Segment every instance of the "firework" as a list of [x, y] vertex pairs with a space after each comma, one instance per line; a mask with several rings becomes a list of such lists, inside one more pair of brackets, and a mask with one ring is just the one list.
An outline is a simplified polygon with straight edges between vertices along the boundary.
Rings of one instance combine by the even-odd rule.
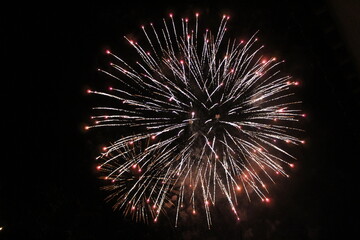
[[267, 183], [274, 182], [274, 176], [278, 175], [289, 176], [285, 171], [294, 166], [295, 157], [287, 151], [288, 145], [297, 145], [305, 143], [296, 136], [302, 131], [297, 126], [299, 119], [305, 116], [298, 108], [301, 103], [296, 100], [293, 88], [300, 84], [288, 76], [284, 76], [277, 68], [282, 62], [273, 57], [267, 58], [261, 55], [262, 47], [255, 35], [246, 41], [235, 39], [225, 39], [229, 16], [223, 16], [215, 34], [207, 29], [201, 32], [197, 13], [191, 22], [186, 18], [177, 23], [171, 13], [169, 18], [163, 20], [162, 28], [158, 29], [152, 24], [148, 26], [141, 26], [144, 36], [144, 44], [141, 45], [133, 39], [125, 38], [140, 57], [138, 63], [130, 64], [110, 51], [105, 51], [113, 60], [110, 70], [98, 70], [116, 80], [116, 86], [109, 87], [107, 91], [98, 91], [88, 90], [88, 93], [101, 95], [112, 100], [113, 106], [102, 106], [94, 108], [95, 115], [91, 117], [93, 124], [86, 127], [86, 129], [109, 127], [123, 136], [107, 146], [97, 159], [100, 163], [97, 167], [109, 184], [104, 188], [111, 191], [109, 198], [115, 200], [115, 208], [122, 208], [125, 214], [130, 214], [137, 220], [152, 221], [156, 222], [161, 212], [172, 209], [175, 213], [175, 225], [178, 226], [180, 213], [187, 205], [192, 214], [202, 213], [206, 216], [207, 224], [211, 226], [211, 208], [221, 199], [225, 199], [235, 218], [239, 220], [238, 205], [242, 194], [249, 198], [254, 195], [264, 202], [270, 201]]

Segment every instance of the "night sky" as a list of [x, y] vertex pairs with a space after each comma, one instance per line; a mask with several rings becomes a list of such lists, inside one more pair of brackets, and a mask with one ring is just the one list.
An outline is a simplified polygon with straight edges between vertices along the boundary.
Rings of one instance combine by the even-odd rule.
[[[164, 3], [150, 1], [119, 1], [115, 4], [100, 2], [79, 5], [60, 3], [49, 3], [25, 5], [15, 4], [1, 9], [1, 47], [2, 69], [0, 91], [2, 149], [0, 175], [0, 239], [236, 239], [282, 239], [286, 240], [347, 239], [359, 230], [359, 160], [360, 134], [357, 116], [360, 110], [359, 51], [356, 35], [360, 29], [359, 20], [351, 10], [360, 8], [358, 1], [321, 1], [223, 1], [183, 1]], [[245, 199], [240, 207], [243, 221], [237, 222], [225, 212], [217, 211], [214, 215], [214, 227], [209, 231], [205, 222], [195, 218], [183, 227], [175, 229], [165, 216], [156, 223], [147, 225], [133, 222], [118, 211], [113, 212], [110, 204], [104, 202], [107, 193], [98, 189], [102, 186], [95, 169], [95, 159], [103, 143], [111, 141], [100, 131], [83, 132], [84, 126], [88, 123], [96, 97], [85, 94], [88, 87], [106, 87], [106, 81], [95, 69], [109, 63], [104, 51], [109, 48], [120, 56], [126, 57], [130, 48], [123, 36], [141, 36], [140, 25], [152, 22], [161, 24], [163, 18], [172, 12], [178, 17], [191, 17], [198, 11], [212, 21], [202, 23], [214, 29], [224, 13], [230, 14], [229, 32], [239, 36], [248, 36], [259, 30], [258, 36], [265, 45], [267, 51], [281, 59], [286, 59], [285, 70], [301, 82], [299, 94], [303, 101], [303, 109], [308, 114], [304, 124], [306, 145], [297, 152], [298, 162], [289, 179], [280, 179], [271, 189], [272, 202], [266, 206], [256, 201], [249, 203]]]

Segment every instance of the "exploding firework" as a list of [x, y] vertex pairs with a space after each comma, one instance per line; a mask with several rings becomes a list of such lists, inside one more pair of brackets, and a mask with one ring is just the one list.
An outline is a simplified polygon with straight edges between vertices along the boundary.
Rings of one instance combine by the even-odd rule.
[[297, 137], [301, 131], [297, 126], [300, 118], [306, 116], [298, 109], [300, 101], [296, 101], [294, 87], [300, 83], [280, 73], [277, 66], [282, 63], [274, 57], [268, 58], [261, 55], [262, 47], [255, 35], [246, 41], [235, 39], [224, 40], [229, 16], [223, 16], [214, 35], [209, 29], [201, 31], [198, 22], [198, 13], [191, 23], [186, 17], [177, 24], [172, 14], [168, 18], [163, 20], [162, 28], [158, 31], [153, 24], [141, 27], [145, 37], [145, 43], [141, 45], [133, 39], [125, 38], [135, 50], [140, 58], [136, 64], [130, 64], [110, 51], [105, 52], [113, 58], [110, 70], [98, 70], [114, 79], [117, 83], [106, 91], [98, 91], [88, 90], [88, 93], [101, 95], [112, 100], [113, 106], [102, 106], [94, 108], [95, 115], [91, 117], [93, 124], [86, 127], [86, 129], [109, 127], [123, 136], [107, 146], [97, 159], [101, 163], [96, 167], [109, 184], [104, 188], [110, 191], [109, 199], [115, 200], [115, 208], [122, 208], [124, 212], [139, 220], [156, 222], [161, 213], [171, 209], [175, 214], [175, 225], [178, 226], [181, 211], [189, 210], [193, 214], [201, 213], [205, 215], [209, 228], [212, 224], [211, 210], [220, 199], [225, 200], [234, 215], [235, 219], [239, 220], [238, 205], [242, 194], [250, 199], [253, 194], [265, 203], [270, 201], [267, 183], [274, 182], [274, 176], [279, 175], [288, 176], [287, 170], [294, 166], [295, 157], [287, 151], [288, 145], [298, 145], [305, 142]]

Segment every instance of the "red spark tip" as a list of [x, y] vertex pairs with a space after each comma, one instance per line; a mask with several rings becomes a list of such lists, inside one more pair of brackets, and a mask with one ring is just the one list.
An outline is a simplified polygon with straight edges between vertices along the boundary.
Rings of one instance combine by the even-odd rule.
[[305, 118], [307, 115], [305, 113], [301, 115], [301, 116]]
[[155, 224], [157, 222], [157, 218], [155, 218], [154, 221]]
[[108, 87], [108, 91], [109, 89], [110, 91], [114, 89], [112, 87]]
[[270, 199], [269, 198], [265, 198], [265, 202], [269, 203], [270, 201]]
[[131, 167], [134, 169], [138, 166], [135, 164]]
[[292, 168], [294, 168], [295, 165], [294, 164], [290, 164], [288, 165]]
[[198, 17], [199, 15], [199, 13], [196, 13], [195, 16]]
[[157, 137], [154, 135], [150, 137], [152, 138], [151, 139], [153, 140]]
[[89, 94], [93, 92], [92, 91], [91, 89], [87, 89], [86, 92], [87, 93]]
[[110, 50], [106, 50], [105, 53], [107, 54], [111, 54]]
[[106, 146], [102, 148], [103, 151], [107, 151], [107, 147]]
[[172, 18], [173, 17], [173, 13], [169, 13], [169, 17]]
[[300, 141], [302, 144], [305, 144], [306, 142], [307, 141], [304, 140]]
[[89, 126], [85, 126], [84, 129], [85, 130], [89, 130], [90, 127]]
[[98, 170], [102, 169], [101, 168], [101, 165], [99, 165], [95, 168]]
[[194, 214], [195, 216], [196, 212], [195, 209], [194, 211], [193, 209], [192, 214]]

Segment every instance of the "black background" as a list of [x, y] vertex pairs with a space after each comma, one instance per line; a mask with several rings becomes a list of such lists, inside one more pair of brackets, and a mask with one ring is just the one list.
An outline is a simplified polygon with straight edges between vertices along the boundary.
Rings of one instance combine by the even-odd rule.
[[[0, 171], [0, 226], [4, 227], [0, 233], [0, 239], [240, 239], [344, 239], [354, 235], [359, 225], [358, 215], [359, 207], [358, 192], [359, 130], [358, 121], [360, 84], [356, 67], [356, 59], [343, 34], [343, 30], [334, 10], [327, 1], [215, 1], [184, 1], [161, 3], [150, 1], [120, 1], [115, 4], [99, 2], [80, 5], [61, 3], [50, 3], [8, 6], [2, 9], [1, 20], [1, 47], [2, 67], [0, 95], [2, 148]], [[161, 24], [162, 19], [172, 12], [178, 17], [192, 17], [197, 10], [209, 21], [200, 23], [214, 28], [224, 13], [230, 14], [229, 31], [238, 36], [248, 36], [258, 30], [260, 38], [270, 53], [286, 60], [286, 70], [301, 82], [300, 94], [307, 117], [305, 121], [306, 143], [299, 156], [299, 162], [287, 181], [279, 180], [272, 193], [272, 203], [268, 206], [256, 203], [243, 203], [244, 220], [238, 223], [224, 213], [216, 214], [213, 228], [208, 231], [204, 222], [196, 222], [175, 230], [165, 217], [157, 224], [146, 225], [133, 222], [123, 217], [121, 212], [113, 212], [110, 205], [103, 201], [106, 194], [99, 190], [100, 182], [97, 178], [94, 159], [99, 151], [102, 142], [111, 141], [98, 132], [84, 132], [83, 127], [88, 123], [92, 105], [96, 99], [85, 94], [87, 87], [106, 87], [104, 80], [95, 70], [109, 61], [103, 52], [109, 48], [121, 56], [126, 56], [130, 48], [124, 39], [123, 35], [141, 36], [140, 25], [152, 22]], [[355, 23], [353, 29], [358, 31], [359, 27]]]

